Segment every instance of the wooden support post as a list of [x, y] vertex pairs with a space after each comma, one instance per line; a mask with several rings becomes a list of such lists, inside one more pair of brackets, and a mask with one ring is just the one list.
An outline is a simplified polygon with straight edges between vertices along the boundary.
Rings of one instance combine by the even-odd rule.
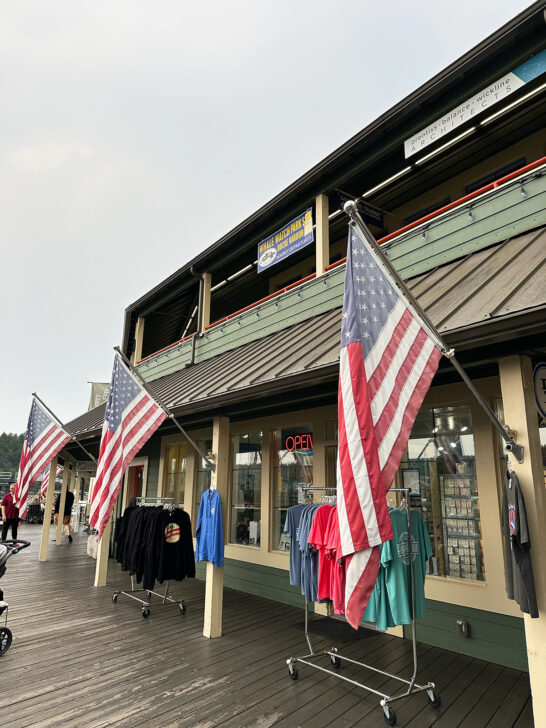
[[[213, 427], [213, 442], [212, 447], [216, 460], [216, 466], [211, 475], [211, 485], [220, 494], [222, 505], [224, 544], [227, 534], [228, 488], [229, 474], [228, 470], [229, 458], [229, 418], [220, 416], [214, 418]], [[203, 636], [210, 638], [219, 637], [222, 633], [223, 595], [224, 567], [215, 567], [208, 561], [206, 572], [206, 584], [204, 622]]]
[[515, 438], [524, 448], [524, 461], [521, 465], [512, 456], [511, 463], [520, 483], [525, 503], [531, 543], [531, 555], [539, 613], [539, 617], [533, 619], [527, 614], [523, 614], [535, 726], [546, 725], [546, 620], [546, 531], [544, 527], [546, 520], [546, 499], [536, 403], [534, 393], [532, 367], [529, 357], [511, 356], [499, 360], [499, 369], [505, 421], [516, 434]]
[[101, 587], [106, 586], [107, 580], [108, 564], [110, 541], [112, 519], [112, 515], [106, 525], [98, 545], [96, 564], [94, 583], [94, 587]]
[[69, 464], [66, 460], [65, 462], [62, 479], [59, 511], [56, 530], [56, 545], [60, 547], [62, 540], [63, 517], [66, 498], [66, 494], [68, 486], [69, 470]]
[[319, 276], [325, 272], [325, 268], [329, 265], [329, 206], [328, 195], [321, 194], [316, 197], [315, 207], [316, 219], [316, 275]]
[[211, 274], [207, 272], [202, 274], [203, 286], [202, 307], [200, 319], [201, 328], [200, 329], [200, 333], [204, 332], [206, 328], [210, 323], [211, 303]]
[[49, 541], [51, 517], [53, 508], [55, 483], [55, 474], [56, 474], [58, 458], [56, 456], [52, 461], [50, 466], [48, 486], [46, 495], [45, 508], [43, 516], [43, 524], [39, 557], [39, 561], [46, 561], [47, 557]]
[[145, 318], [141, 317], [138, 317], [135, 329], [134, 349], [132, 357], [131, 356], [133, 366], [142, 358], [143, 338], [144, 332]]

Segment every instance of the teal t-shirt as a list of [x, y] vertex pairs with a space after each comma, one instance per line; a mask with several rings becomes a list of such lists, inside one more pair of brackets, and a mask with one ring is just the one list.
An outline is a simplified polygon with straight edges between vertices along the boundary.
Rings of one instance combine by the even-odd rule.
[[[411, 593], [409, 563], [410, 552], [413, 560], [415, 607], [415, 618], [425, 617], [425, 600], [424, 589], [427, 559], [433, 555], [429, 535], [420, 513], [415, 510], [411, 510], [411, 546], [408, 532], [407, 515], [405, 509], [392, 509], [390, 513], [394, 535], [393, 539], [382, 544], [380, 560], [381, 565], [380, 572], [384, 571], [384, 588], [379, 594], [375, 608], [377, 629], [384, 629], [391, 626], [411, 623]], [[382, 604], [386, 598], [389, 604]]]

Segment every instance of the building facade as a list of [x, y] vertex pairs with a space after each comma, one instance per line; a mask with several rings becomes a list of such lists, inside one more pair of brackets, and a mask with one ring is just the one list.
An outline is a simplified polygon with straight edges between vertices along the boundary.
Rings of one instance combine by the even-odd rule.
[[[540, 611], [539, 620], [529, 620], [506, 595], [500, 509], [502, 483], [508, 464], [499, 435], [447, 360], [443, 361], [416, 420], [394, 484], [413, 487], [412, 505], [421, 510], [434, 547], [426, 585], [427, 617], [418, 623], [419, 640], [530, 672], [535, 714], [546, 716], [537, 687], [546, 675], [546, 556], [544, 470], [546, 463], [546, 419], [534, 400], [533, 372], [546, 358], [546, 94], [546, 52], [543, 5], [538, 2], [383, 115], [181, 269], [126, 309], [122, 348], [159, 399], [171, 409], [202, 449], [216, 455], [215, 473], [168, 420], [148, 442], [127, 472], [119, 510], [133, 495], [168, 496], [184, 506], [195, 526], [201, 494], [213, 481], [222, 496], [226, 561], [223, 570], [199, 569], [212, 598], [225, 586], [303, 607], [303, 598], [288, 582], [288, 545], [283, 528], [287, 508], [304, 499], [303, 485], [335, 486], [339, 337], [348, 222], [342, 203], [356, 198], [367, 224], [434, 324], [456, 352], [478, 389], [525, 447], [524, 463], [512, 462], [524, 489], [533, 540], [532, 554]], [[91, 449], [97, 451], [104, 410], [103, 404], [66, 425]], [[209, 627], [209, 637], [221, 633], [221, 604]], [[466, 637], [456, 626], [465, 621]]]

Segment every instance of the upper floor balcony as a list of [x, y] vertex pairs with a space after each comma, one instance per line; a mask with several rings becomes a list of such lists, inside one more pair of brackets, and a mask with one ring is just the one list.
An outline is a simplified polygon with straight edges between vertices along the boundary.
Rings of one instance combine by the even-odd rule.
[[[524, 234], [546, 225], [546, 158], [542, 158], [386, 236], [379, 241], [402, 278], [408, 281], [441, 331], [447, 332], [472, 324], [498, 319], [524, 309], [541, 307], [546, 304], [546, 291], [541, 272], [546, 252], [544, 237]], [[139, 372], [149, 382], [202, 362], [341, 307], [343, 300], [345, 265], [343, 259], [329, 266], [319, 277], [314, 273], [208, 325], [202, 333], [192, 334], [142, 359], [138, 365]], [[496, 290], [497, 305], [481, 311], [484, 295], [489, 296], [488, 287]], [[476, 292], [481, 292], [478, 304], [470, 302]], [[520, 288], [525, 285], [528, 295], [523, 295]]]

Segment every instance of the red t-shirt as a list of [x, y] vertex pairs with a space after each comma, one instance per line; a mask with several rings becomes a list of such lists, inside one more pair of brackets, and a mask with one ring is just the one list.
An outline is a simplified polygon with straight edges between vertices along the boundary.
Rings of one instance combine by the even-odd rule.
[[328, 525], [326, 550], [327, 556], [332, 565], [331, 578], [331, 596], [336, 614], [345, 614], [345, 585], [346, 581], [345, 566], [345, 558], [341, 554], [341, 547], [337, 507], [333, 507], [331, 512]]
[[318, 582], [318, 600], [330, 599], [331, 573], [332, 561], [326, 558], [327, 530], [330, 514], [332, 510], [332, 506], [328, 505], [322, 505], [317, 510], [314, 515], [308, 538], [308, 543], [314, 547], [318, 552], [319, 563]]
[[7, 493], [2, 500], [1, 504], [6, 510], [6, 519], [14, 519], [19, 518], [19, 510], [15, 504], [15, 500], [13, 495], [11, 493]]

